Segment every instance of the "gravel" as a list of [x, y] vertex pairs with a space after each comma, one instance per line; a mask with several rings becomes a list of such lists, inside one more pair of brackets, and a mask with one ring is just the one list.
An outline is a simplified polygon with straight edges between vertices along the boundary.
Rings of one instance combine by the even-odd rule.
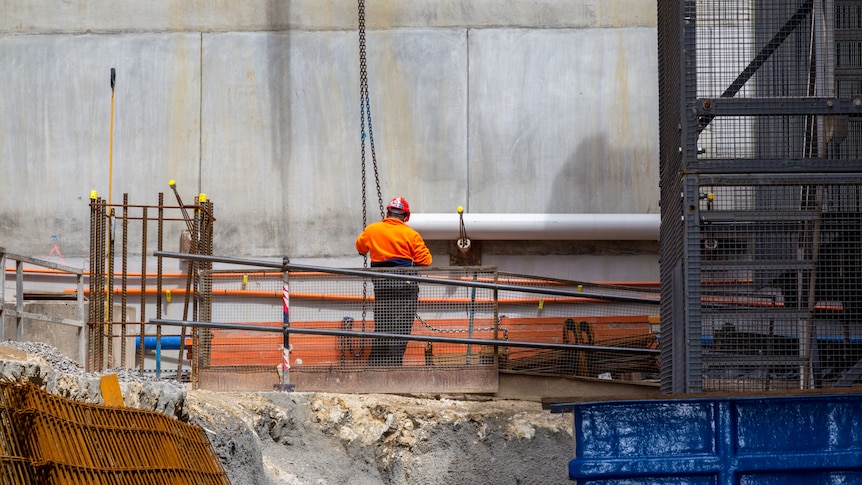
[[50, 392], [63, 397], [93, 404], [104, 404], [101, 392], [101, 375], [117, 374], [126, 407], [159, 412], [175, 418], [182, 418], [187, 391], [183, 384], [175, 380], [159, 379], [133, 369], [123, 368], [113, 368], [98, 372], [88, 372], [77, 362], [64, 355], [59, 349], [42, 342], [29, 342], [3, 341], [1, 345], [23, 352], [36, 358], [24, 362], [8, 361], [0, 361], [0, 373], [15, 379], [32, 382]]
[[2, 345], [19, 350], [44, 359], [56, 372], [78, 376], [83, 376], [87, 374], [81, 365], [64, 355], [56, 348], [48, 344], [41, 342], [29, 342], [3, 341]]

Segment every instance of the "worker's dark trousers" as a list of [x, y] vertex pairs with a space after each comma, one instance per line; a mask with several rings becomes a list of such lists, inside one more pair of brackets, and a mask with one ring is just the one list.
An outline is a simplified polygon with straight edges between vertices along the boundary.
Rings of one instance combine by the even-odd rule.
[[[417, 310], [419, 286], [417, 282], [388, 279], [374, 279], [374, 328], [375, 332], [410, 335]], [[371, 351], [369, 358], [369, 365], [402, 365], [403, 355], [408, 344], [408, 340], [382, 339], [373, 339]]]

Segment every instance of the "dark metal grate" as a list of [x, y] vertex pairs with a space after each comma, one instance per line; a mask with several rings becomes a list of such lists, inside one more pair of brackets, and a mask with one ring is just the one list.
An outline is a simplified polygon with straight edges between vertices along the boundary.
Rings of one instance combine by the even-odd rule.
[[704, 348], [704, 390], [800, 388], [850, 384], [855, 363], [862, 361], [862, 189], [859, 184], [776, 184], [761, 186], [702, 186], [700, 241], [702, 336]]
[[799, 0], [766, 2], [711, 0], [659, 2], [659, 57], [662, 217], [662, 389], [667, 392], [754, 391], [855, 385], [862, 372], [860, 313], [862, 193], [859, 176], [862, 160], [862, 5], [859, 0]]
[[684, 121], [683, 94], [688, 88], [683, 75], [685, 70], [683, 22], [693, 14], [693, 6], [685, 2], [658, 2], [658, 54], [659, 82], [660, 166], [662, 223], [660, 232], [661, 290], [661, 334], [665, 337], [660, 340], [661, 387], [663, 392], [683, 392], [685, 371], [684, 362], [673, 350], [684, 344], [683, 326], [674, 327], [674, 322], [679, 322], [681, 305], [671, 303], [680, 292], [684, 247], [684, 225], [680, 217], [683, 210], [683, 200], [679, 195], [682, 191], [682, 180], [679, 175], [683, 168], [684, 147], [695, 143], [683, 143], [683, 139], [695, 140]]

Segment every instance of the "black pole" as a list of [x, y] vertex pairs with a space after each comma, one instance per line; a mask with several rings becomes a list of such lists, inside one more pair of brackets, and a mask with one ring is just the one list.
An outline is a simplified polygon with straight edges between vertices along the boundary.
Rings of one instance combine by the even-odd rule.
[[396, 273], [303, 265], [279, 262], [201, 255], [163, 251], [155, 251], [153, 256], [227, 263], [233, 264], [271, 268], [275, 269], [310, 272], [320, 272], [370, 278], [381, 278], [420, 282], [426, 284], [433, 284], [479, 288], [559, 296], [590, 298], [612, 301], [655, 304], [659, 303], [658, 297], [644, 297], [602, 294], [583, 291], [572, 291], [516, 285], [432, 278]]
[[[362, 338], [376, 338], [444, 343], [467, 344], [503, 347], [537, 348], [555, 350], [568, 350], [618, 352], [653, 355], [660, 352], [656, 349], [651, 349], [620, 347], [612, 347], [532, 342], [468, 338], [446, 337], [369, 332], [363, 332], [314, 328], [290, 327], [290, 333], [312, 335], [357, 337]], [[165, 319], [150, 319], [151, 324], [205, 328], [270, 332], [285, 332], [284, 327], [278, 327], [231, 323], [207, 322], [195, 322]]]

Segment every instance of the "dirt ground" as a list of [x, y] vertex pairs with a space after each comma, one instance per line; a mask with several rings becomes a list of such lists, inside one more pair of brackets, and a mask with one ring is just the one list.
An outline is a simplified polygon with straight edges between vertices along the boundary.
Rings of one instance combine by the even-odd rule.
[[112, 369], [100, 374], [90, 373], [52, 346], [39, 342], [0, 342], [0, 373], [5, 378], [34, 382], [53, 393], [74, 400], [102, 404], [99, 375], [117, 373], [126, 407], [155, 411], [203, 427], [233, 485], [337, 485], [348, 483], [356, 485], [449, 484], [569, 484], [567, 467], [574, 454], [572, 414], [553, 414], [536, 402], [469, 396], [448, 397], [288, 392], [232, 393], [192, 390], [177, 381], [159, 380], [130, 369]]
[[551, 414], [537, 402], [502, 400], [459, 400], [436, 397], [410, 397], [391, 395], [358, 395], [311, 393], [219, 393], [197, 390], [188, 392], [185, 407], [189, 421], [205, 428], [234, 485], [271, 484], [445, 484], [460, 483], [483, 484], [568, 484], [567, 464], [574, 457], [571, 414]]

